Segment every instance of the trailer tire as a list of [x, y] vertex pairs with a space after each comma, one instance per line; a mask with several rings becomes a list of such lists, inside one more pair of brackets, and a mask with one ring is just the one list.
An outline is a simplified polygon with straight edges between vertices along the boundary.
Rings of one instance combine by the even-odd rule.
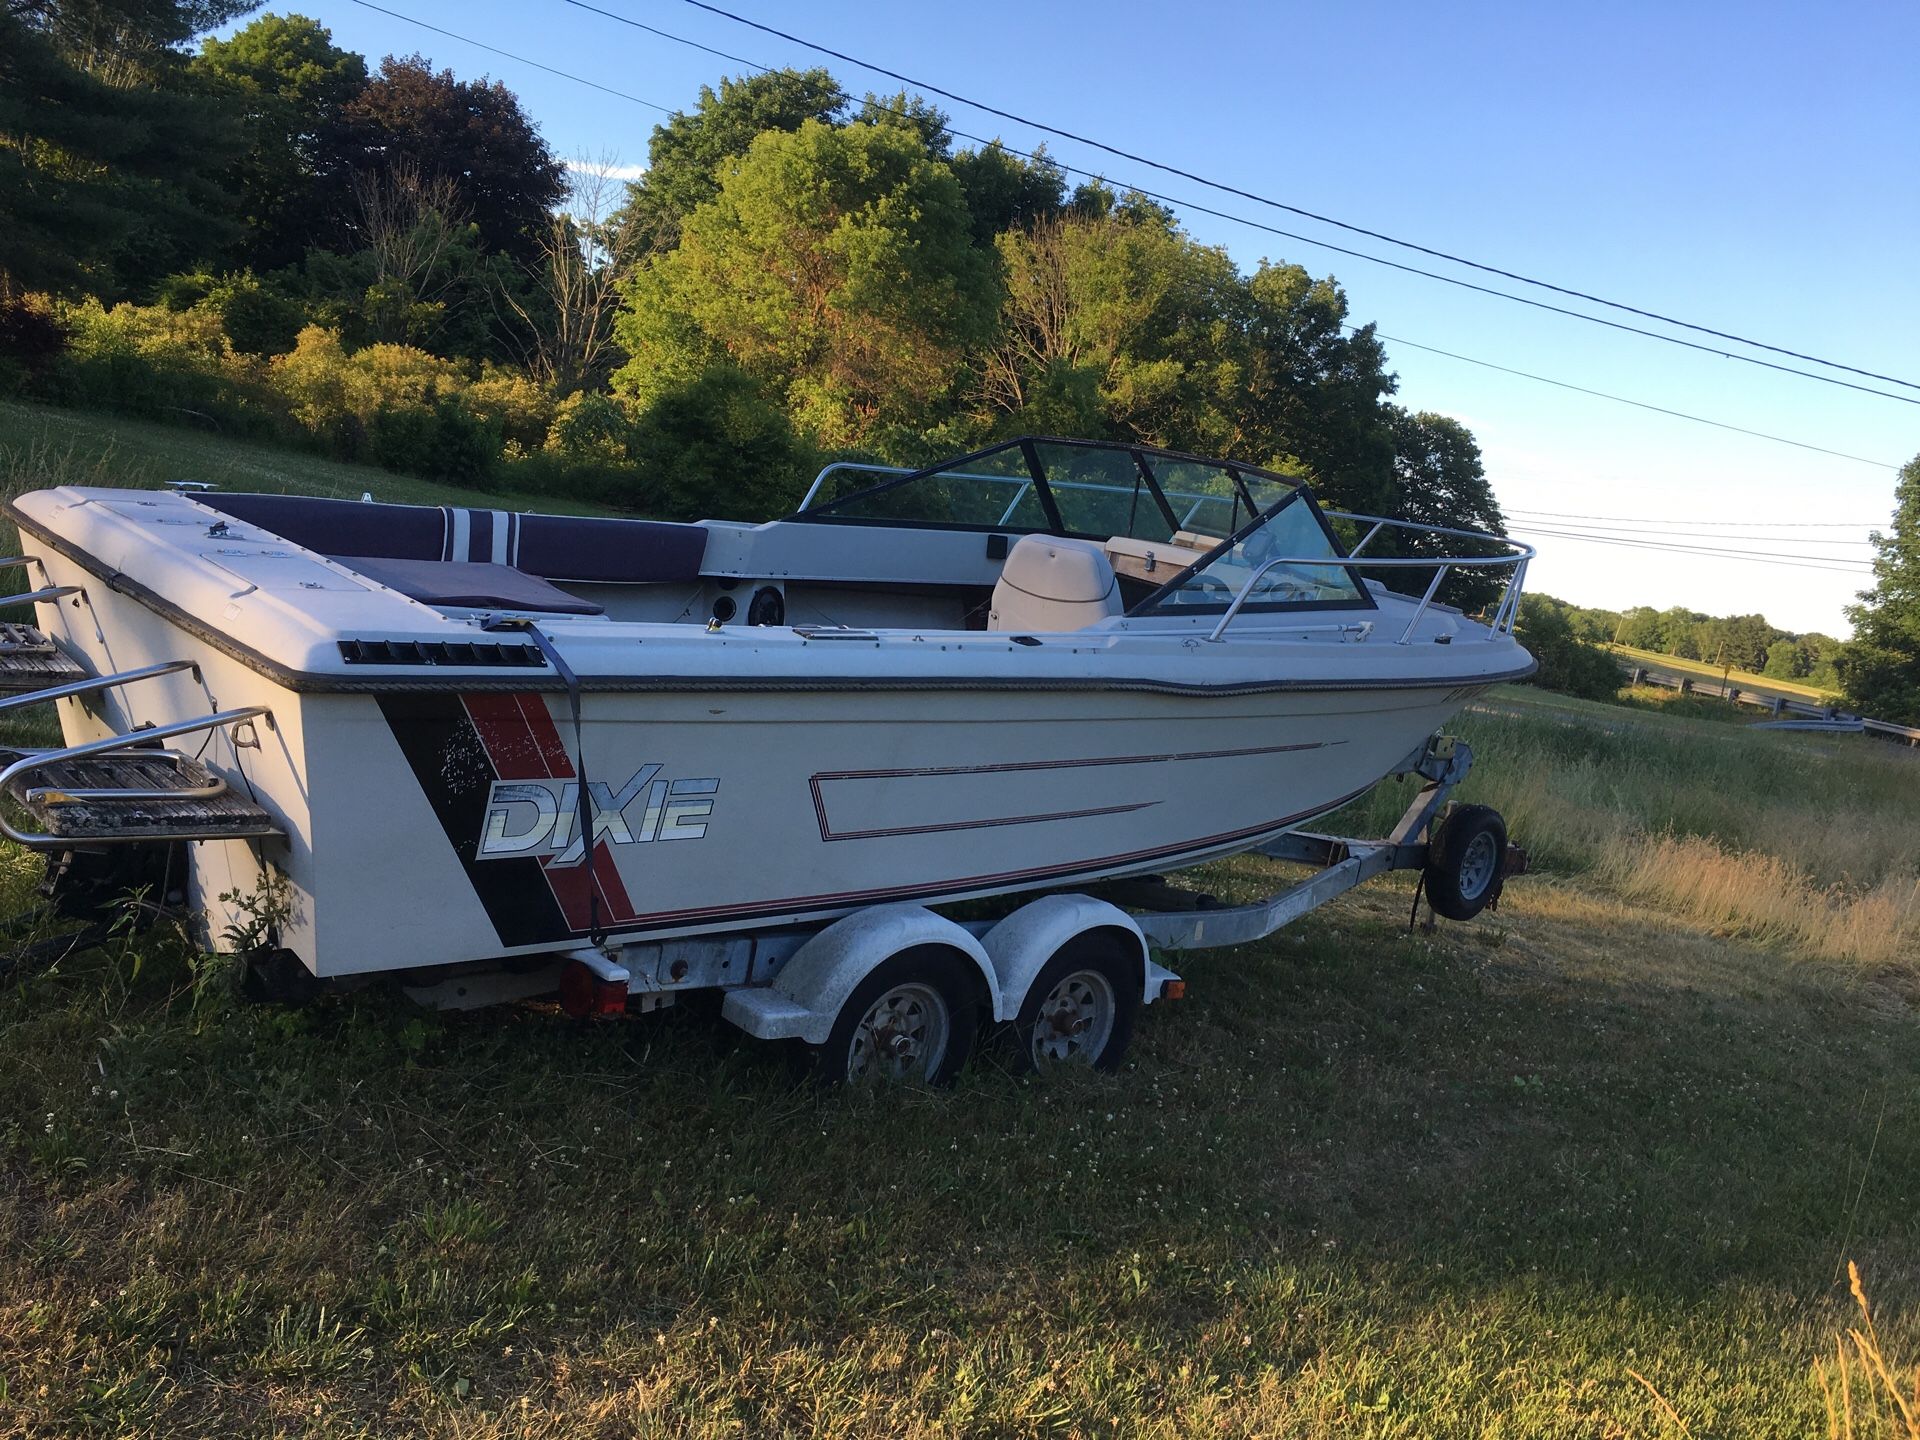
[[1036, 974], [1013, 1024], [1015, 1068], [1023, 1073], [1037, 1073], [1079, 1063], [1107, 1073], [1119, 1068], [1130, 1043], [1141, 996], [1138, 945], [1130, 957], [1112, 938], [1097, 931], [1076, 936], [1061, 947]]
[[1424, 873], [1425, 893], [1434, 913], [1456, 921], [1470, 920], [1498, 898], [1504, 885], [1503, 869], [1507, 846], [1507, 827], [1498, 812], [1484, 805], [1462, 805], [1452, 810], [1436, 828], [1429, 849], [1429, 858]]
[[919, 1083], [940, 1089], [952, 1084], [974, 1048], [979, 1023], [980, 983], [971, 959], [939, 944], [912, 947], [883, 961], [855, 987], [841, 1007], [827, 1040], [814, 1055], [815, 1077], [828, 1084]]

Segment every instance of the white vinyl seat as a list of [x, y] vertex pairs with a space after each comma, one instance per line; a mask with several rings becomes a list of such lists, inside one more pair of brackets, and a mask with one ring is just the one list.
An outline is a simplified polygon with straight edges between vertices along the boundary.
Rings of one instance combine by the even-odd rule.
[[1020, 539], [1009, 552], [993, 594], [988, 627], [992, 631], [1055, 632], [1077, 630], [1125, 612], [1113, 567], [1100, 542], [1031, 534]]

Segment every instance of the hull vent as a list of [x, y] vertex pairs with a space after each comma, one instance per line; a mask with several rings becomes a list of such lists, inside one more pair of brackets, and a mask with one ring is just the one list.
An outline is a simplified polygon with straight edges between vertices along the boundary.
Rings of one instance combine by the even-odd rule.
[[536, 646], [483, 642], [433, 642], [366, 640], [343, 640], [338, 643], [343, 662], [356, 665], [442, 666], [501, 668], [544, 668], [546, 663]]

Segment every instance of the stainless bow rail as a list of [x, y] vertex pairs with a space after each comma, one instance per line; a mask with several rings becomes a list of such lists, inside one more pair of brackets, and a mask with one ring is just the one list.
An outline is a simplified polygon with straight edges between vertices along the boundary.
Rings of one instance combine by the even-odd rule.
[[[1348, 569], [1436, 569], [1433, 577], [1396, 642], [1407, 645], [1450, 571], [1457, 569], [1512, 567], [1506, 589], [1487, 626], [1496, 633], [1511, 634], [1517, 621], [1527, 565], [1538, 552], [1529, 544], [1489, 533], [1344, 512], [1324, 511], [1325, 518], [1351, 521], [1372, 526], [1346, 556], [1273, 557], [1257, 565], [1206, 639], [1218, 642], [1268, 571], [1284, 566]], [[1383, 530], [1389, 528], [1465, 539], [1505, 547], [1505, 553], [1481, 556], [1406, 556], [1358, 558], [1362, 550]]]

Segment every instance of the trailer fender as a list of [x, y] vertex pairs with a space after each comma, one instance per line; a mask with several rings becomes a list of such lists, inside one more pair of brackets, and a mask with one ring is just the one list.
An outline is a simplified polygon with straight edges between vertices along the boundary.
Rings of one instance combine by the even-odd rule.
[[1128, 955], [1139, 960], [1143, 1004], [1158, 999], [1162, 982], [1176, 977], [1150, 962], [1145, 939], [1135, 918], [1110, 903], [1082, 895], [1050, 895], [1025, 905], [998, 923], [982, 941], [996, 975], [996, 1021], [1014, 1020], [1036, 975], [1063, 946], [1078, 936], [1094, 930], [1121, 932]]
[[1002, 1007], [995, 972], [981, 943], [965, 929], [918, 904], [902, 903], [870, 907], [837, 921], [806, 942], [778, 972], [769, 986], [729, 991], [722, 1005], [723, 1016], [750, 1034], [763, 1039], [798, 1039], [810, 1045], [824, 1045], [849, 994], [882, 962], [909, 949], [933, 943], [964, 955], [978, 971], [991, 1010], [997, 1017]]

